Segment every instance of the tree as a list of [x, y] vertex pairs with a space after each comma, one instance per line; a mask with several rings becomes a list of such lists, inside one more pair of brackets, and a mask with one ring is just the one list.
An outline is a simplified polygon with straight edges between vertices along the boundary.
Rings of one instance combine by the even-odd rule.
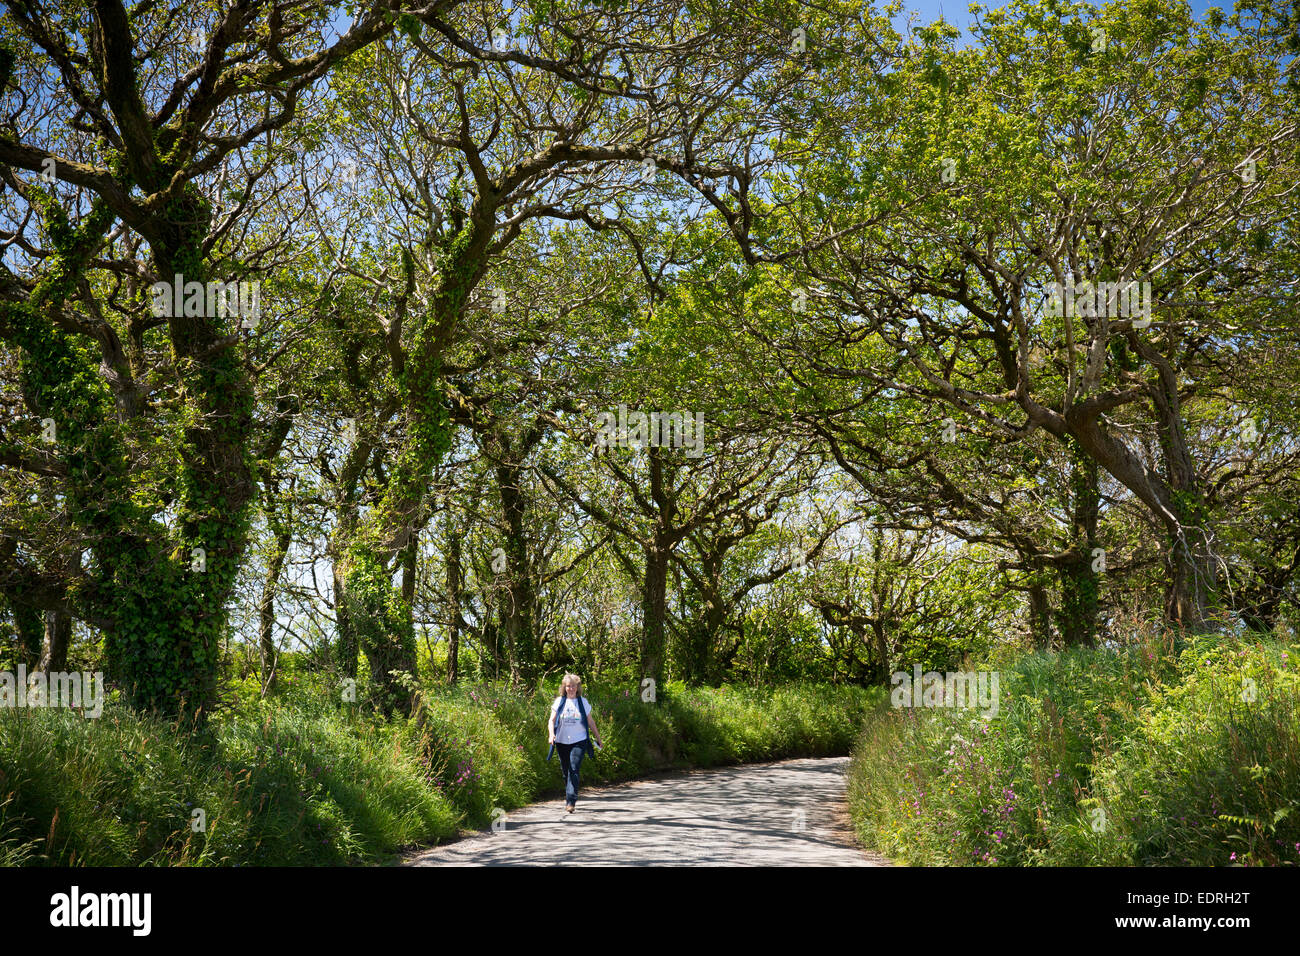
[[[23, 393], [33, 422], [49, 424], [39, 457], [9, 455], [16, 467], [54, 472], [72, 529], [91, 556], [91, 571], [65, 578], [58, 609], [104, 625], [110, 671], [135, 705], [188, 718], [204, 716], [215, 692], [217, 650], [227, 622], [226, 606], [246, 542], [249, 506], [255, 495], [253, 393], [239, 333], [258, 321], [251, 306], [234, 315], [217, 307], [209, 283], [254, 282], [256, 262], [225, 236], [233, 222], [219, 221], [201, 188], [221, 167], [290, 122], [303, 93], [344, 58], [382, 36], [393, 25], [385, 8], [370, 8], [337, 41], [320, 48], [318, 28], [331, 12], [325, 5], [238, 2], [221, 11], [198, 5], [180, 11], [146, 5], [130, 14], [118, 0], [97, 0], [57, 15], [26, 1], [8, 4], [0, 70], [7, 119], [0, 152], [10, 222], [20, 225], [7, 246], [28, 256], [25, 270], [1, 272], [0, 341], [19, 355]], [[160, 499], [141, 494], [141, 476], [163, 489]], [[170, 297], [158, 294], [157, 283], [185, 285]], [[30, 45], [22, 49], [12, 38], [15, 27]], [[40, 174], [35, 180], [19, 179], [15, 169]], [[142, 242], [149, 261], [135, 258]]]
[[[741, 249], [756, 262], [784, 265], [783, 286], [807, 290], [807, 321], [779, 336], [788, 348], [814, 349], [822, 375], [853, 380], [952, 411], [960, 428], [981, 428], [1020, 440], [1042, 430], [1080, 462], [1081, 491], [1093, 462], [1142, 503], [1167, 540], [1166, 620], [1192, 629], [1210, 626], [1219, 596], [1218, 536], [1190, 416], [1247, 344], [1292, 340], [1267, 252], [1292, 214], [1296, 126], [1287, 109], [1284, 46], [1269, 34], [1277, 11], [1267, 4], [1262, 22], [1241, 18], [1198, 25], [1180, 4], [1115, 6], [1099, 17], [1084, 5], [1023, 2], [990, 14], [976, 25], [977, 46], [954, 47], [956, 32], [942, 23], [924, 28], [896, 54], [891, 50], [850, 82], [830, 73], [823, 97], [854, 96], [854, 106], [808, 132], [838, 143], [837, 163], [816, 154], [780, 179], [764, 242], [738, 233]], [[1113, 294], [1143, 281], [1159, 289], [1148, 319]], [[867, 366], [840, 363], [846, 348], [869, 338], [880, 345]], [[1145, 460], [1134, 432], [1157, 439], [1158, 461]], [[1085, 580], [1073, 599], [1077, 611], [1091, 602]], [[1088, 515], [1080, 512], [1081, 543], [1087, 544]], [[1062, 305], [1052, 313], [1053, 283]], [[1083, 569], [1081, 552], [1066, 568]]]

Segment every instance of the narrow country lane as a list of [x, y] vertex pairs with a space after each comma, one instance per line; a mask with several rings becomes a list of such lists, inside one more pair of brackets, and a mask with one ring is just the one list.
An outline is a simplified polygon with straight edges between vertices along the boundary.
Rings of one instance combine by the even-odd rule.
[[679, 773], [600, 788], [582, 788], [575, 814], [565, 814], [563, 797], [511, 811], [504, 818], [504, 830], [479, 832], [451, 844], [411, 853], [403, 865], [617, 865], [640, 866], [704, 865], [889, 866], [884, 857], [861, 850], [854, 842], [844, 802], [847, 757], [800, 759]]

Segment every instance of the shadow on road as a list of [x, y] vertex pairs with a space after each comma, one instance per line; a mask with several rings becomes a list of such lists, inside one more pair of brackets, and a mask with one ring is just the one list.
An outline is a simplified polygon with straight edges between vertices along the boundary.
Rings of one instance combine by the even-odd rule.
[[843, 824], [846, 757], [805, 759], [707, 770], [580, 791], [577, 812], [567, 815], [561, 798], [507, 813], [501, 832], [488, 831], [408, 856], [405, 865], [616, 865], [639, 866], [704, 865], [782, 865], [855, 866], [889, 865], [882, 857], [861, 851]]

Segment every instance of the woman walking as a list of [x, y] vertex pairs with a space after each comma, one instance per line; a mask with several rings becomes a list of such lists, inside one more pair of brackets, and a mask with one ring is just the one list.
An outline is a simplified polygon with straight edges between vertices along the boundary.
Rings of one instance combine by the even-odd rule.
[[548, 762], [555, 749], [559, 748], [560, 762], [565, 782], [567, 813], [574, 813], [579, 783], [579, 769], [584, 755], [593, 753], [591, 739], [593, 734], [597, 744], [602, 746], [600, 733], [591, 715], [591, 705], [581, 694], [581, 681], [573, 673], [566, 673], [562, 679], [560, 696], [553, 702], [548, 723], [548, 742], [552, 745], [547, 757]]

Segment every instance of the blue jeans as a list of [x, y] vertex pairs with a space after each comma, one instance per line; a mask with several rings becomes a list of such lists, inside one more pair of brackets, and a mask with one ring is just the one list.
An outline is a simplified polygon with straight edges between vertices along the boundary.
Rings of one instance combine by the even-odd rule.
[[556, 748], [560, 758], [560, 763], [565, 782], [566, 805], [576, 805], [576, 797], [580, 782], [579, 773], [581, 763], [585, 753], [586, 739], [572, 744], [556, 742]]

